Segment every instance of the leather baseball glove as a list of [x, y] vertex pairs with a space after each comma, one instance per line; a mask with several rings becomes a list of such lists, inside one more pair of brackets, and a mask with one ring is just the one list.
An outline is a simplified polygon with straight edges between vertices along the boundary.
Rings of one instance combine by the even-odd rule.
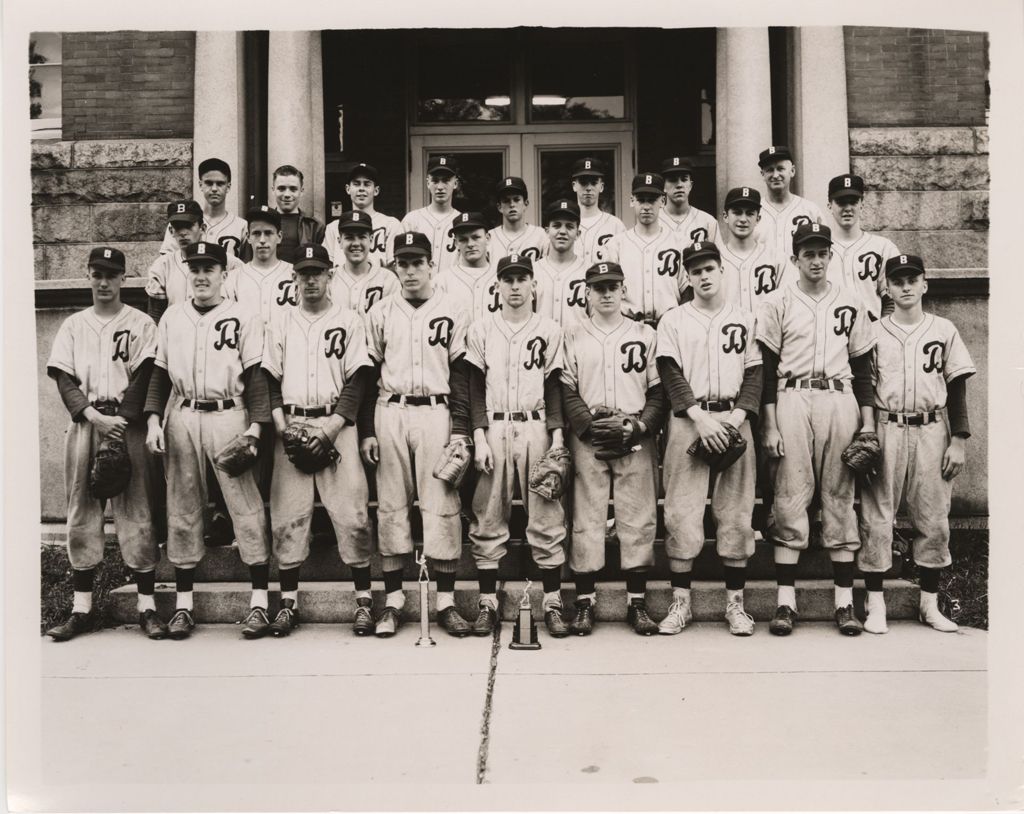
[[458, 488], [471, 464], [472, 458], [468, 441], [465, 437], [457, 436], [443, 450], [433, 469], [433, 476], [447, 483], [453, 488]]
[[237, 478], [253, 466], [257, 458], [257, 440], [249, 435], [239, 434], [228, 442], [215, 456], [214, 461], [216, 467], [233, 478]]
[[319, 427], [303, 422], [295, 422], [288, 425], [282, 435], [282, 441], [285, 453], [292, 464], [303, 473], [314, 474], [337, 462], [340, 458], [340, 454], [329, 438]]
[[841, 460], [859, 477], [868, 482], [878, 471], [882, 455], [877, 433], [871, 432], [864, 432], [858, 434], [842, 453]]
[[726, 450], [720, 453], [706, 447], [699, 437], [687, 448], [687, 453], [698, 458], [708, 464], [712, 472], [723, 471], [733, 464], [746, 451], [747, 443], [738, 429], [728, 423], [722, 424], [729, 436], [729, 440]]
[[620, 458], [633, 452], [641, 433], [638, 420], [632, 416], [616, 410], [602, 406], [595, 409], [589, 432], [591, 442], [595, 449], [595, 458], [604, 461]]
[[101, 441], [95, 454], [89, 476], [89, 491], [94, 498], [104, 500], [119, 495], [126, 489], [132, 473], [131, 463], [124, 438], [107, 437]]
[[547, 500], [559, 500], [565, 492], [571, 470], [572, 459], [569, 451], [565, 446], [550, 449], [531, 466], [528, 479], [528, 490]]

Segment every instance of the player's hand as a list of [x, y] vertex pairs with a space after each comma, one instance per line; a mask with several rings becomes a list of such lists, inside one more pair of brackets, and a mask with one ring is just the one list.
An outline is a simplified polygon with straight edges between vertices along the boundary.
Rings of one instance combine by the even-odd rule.
[[161, 425], [157, 422], [153, 422], [148, 425], [146, 441], [146, 445], [148, 449], [152, 454], [161, 456], [165, 454], [165, 444], [164, 431]]
[[762, 448], [767, 456], [774, 459], [784, 457], [784, 448], [781, 435], [777, 428], [773, 427], [765, 427], [761, 434], [761, 442]]
[[705, 447], [717, 453], [722, 453], [727, 449], [729, 441], [728, 432], [720, 422], [702, 410], [695, 420], [696, 428]]
[[562, 428], [556, 428], [551, 431], [551, 435], [550, 448], [556, 448], [565, 446], [564, 431]]
[[943, 456], [942, 465], [942, 475], [945, 480], [951, 480], [957, 476], [963, 469], [965, 462], [965, 452], [962, 438], [957, 437], [953, 437]]
[[95, 416], [91, 419], [91, 423], [98, 431], [101, 437], [122, 438], [128, 421], [125, 418], [120, 416], [108, 416], [97, 412]]
[[376, 466], [379, 462], [379, 445], [376, 437], [367, 437], [362, 440], [360, 444], [360, 454], [366, 464], [372, 466]]
[[486, 440], [477, 440], [474, 446], [474, 463], [477, 470], [489, 474], [493, 471], [493, 457], [492, 452]]

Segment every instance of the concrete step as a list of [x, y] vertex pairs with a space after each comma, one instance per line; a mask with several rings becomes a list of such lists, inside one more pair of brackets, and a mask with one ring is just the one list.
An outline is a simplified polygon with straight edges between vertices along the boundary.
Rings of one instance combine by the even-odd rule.
[[[351, 623], [355, 606], [351, 582], [304, 582], [300, 596], [300, 613], [303, 621], [318, 623]], [[235, 582], [196, 584], [194, 594], [195, 615], [198, 623], [231, 623], [241, 620], [249, 609], [250, 591], [247, 585]], [[833, 583], [827, 579], [798, 581], [797, 601], [800, 618], [807, 621], [825, 621], [833, 619]], [[692, 595], [694, 616], [697, 621], [719, 621], [724, 613], [724, 589], [720, 582], [698, 581], [693, 583]], [[915, 618], [917, 612], [919, 591], [917, 586], [905, 580], [888, 580], [884, 583], [889, 619]], [[769, 621], [776, 607], [776, 586], [772, 581], [757, 580], [746, 583], [745, 608], [758, 621]], [[601, 621], [625, 621], [626, 595], [624, 582], [598, 583], [597, 619]], [[135, 586], [115, 588], [110, 594], [116, 619], [127, 624], [137, 621]], [[654, 619], [660, 619], [666, 614], [673, 595], [667, 581], [657, 580], [648, 585], [648, 607]], [[526, 582], [505, 582], [501, 592], [501, 617], [509, 622], [515, 618]], [[471, 620], [476, 616], [478, 593], [476, 582], [460, 581], [456, 585], [456, 604], [462, 614]], [[158, 611], [166, 620], [173, 613], [175, 596], [172, 583], [157, 583], [156, 599]], [[405, 619], [419, 620], [419, 589], [415, 583], [406, 583]], [[541, 621], [542, 590], [535, 583], [531, 590], [531, 601], [535, 617]], [[375, 581], [373, 588], [374, 612], [379, 614], [384, 602], [383, 584]], [[570, 609], [576, 593], [571, 583], [565, 583], [562, 590], [563, 602]], [[863, 615], [863, 587], [858, 582], [854, 592], [856, 608]], [[270, 596], [271, 613], [279, 607], [279, 590], [273, 584]], [[430, 583], [430, 614], [434, 618], [434, 584]]]

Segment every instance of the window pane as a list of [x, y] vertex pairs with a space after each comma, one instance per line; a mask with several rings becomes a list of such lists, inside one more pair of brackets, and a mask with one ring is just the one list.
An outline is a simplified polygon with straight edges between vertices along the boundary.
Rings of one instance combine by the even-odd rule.
[[456, 47], [433, 42], [418, 50], [417, 101], [416, 118], [421, 123], [480, 121], [511, 121], [511, 98], [510, 59], [494, 37], [475, 31], [472, 37], [464, 37]]
[[565, 198], [572, 201], [576, 201], [576, 195], [572, 188], [572, 167], [577, 160], [588, 157], [597, 159], [603, 163], [605, 170], [604, 182], [605, 186], [601, 196], [600, 205], [602, 210], [616, 214], [615, 197], [615, 183], [618, 170], [614, 150], [608, 149], [591, 150], [581, 149], [540, 149], [541, 182], [541, 211], [558, 199]]
[[61, 115], [62, 104], [61, 87], [61, 65], [37, 65], [29, 68], [30, 100], [30, 116], [31, 120], [44, 119], [59, 119]]
[[459, 186], [455, 192], [453, 203], [454, 207], [461, 212], [474, 211], [483, 213], [492, 226], [500, 222], [500, 217], [494, 204], [494, 189], [505, 173], [504, 152], [459, 152], [440, 150], [431, 150], [427, 156], [441, 155], [454, 156], [459, 170]]
[[29, 64], [61, 63], [61, 35], [57, 33], [37, 33], [30, 34], [29, 49]]
[[530, 79], [530, 113], [532, 121], [593, 120], [625, 119], [625, 75], [623, 46], [621, 42], [571, 42], [556, 47], [538, 47], [529, 59]]

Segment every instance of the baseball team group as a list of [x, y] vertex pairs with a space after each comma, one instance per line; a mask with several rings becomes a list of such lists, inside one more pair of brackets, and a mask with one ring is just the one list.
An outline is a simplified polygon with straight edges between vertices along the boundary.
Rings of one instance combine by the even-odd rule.
[[[526, 222], [529, 192], [521, 177], [500, 178], [494, 190], [500, 224], [452, 207], [460, 177], [456, 156], [431, 156], [427, 170], [428, 205], [396, 219], [375, 210], [380, 178], [373, 165], [355, 164], [345, 187], [353, 207], [325, 227], [299, 210], [304, 175], [288, 164], [273, 171], [273, 202], [238, 216], [225, 209], [232, 168], [216, 157], [200, 162], [197, 175], [204, 200], [171, 202], [164, 245], [147, 273], [148, 313], [122, 303], [126, 258], [116, 247], [97, 247], [87, 260], [93, 305], [67, 318], [56, 335], [46, 366], [72, 419], [66, 437], [67, 540], [74, 590], [72, 613], [47, 634], [61, 642], [94, 628], [93, 582], [104, 552], [104, 513], [109, 502], [123, 559], [135, 574], [140, 628], [151, 639], [186, 639], [195, 627], [193, 587], [214, 508], [228, 516], [253, 592], [240, 632], [247, 638], [291, 634], [301, 617], [300, 572], [309, 555], [315, 503], [324, 508], [353, 581], [356, 635], [393, 636], [403, 621], [403, 573], [419, 544], [435, 588], [437, 621], [451, 636], [492, 635], [499, 622], [497, 584], [517, 498], [526, 514], [525, 538], [542, 579], [544, 623], [550, 636], [587, 635], [595, 628], [596, 580], [605, 563], [610, 504], [626, 588], [627, 622], [638, 634], [678, 634], [693, 622], [690, 578], [703, 546], [708, 502], [724, 572], [724, 619], [731, 635], [750, 636], [755, 622], [743, 607], [747, 563], [755, 549], [755, 486], [767, 510], [763, 535], [773, 546], [778, 595], [770, 633], [788, 636], [799, 617], [795, 580], [815, 516], [833, 566], [836, 626], [845, 635], [887, 633], [883, 575], [891, 568], [894, 519], [904, 500], [915, 532], [911, 552], [920, 576], [920, 621], [942, 632], [958, 628], [937, 606], [940, 570], [948, 566], [951, 481], [963, 470], [969, 427], [965, 382], [976, 370], [955, 325], [921, 307], [928, 285], [924, 261], [860, 227], [865, 183], [857, 174], [839, 174], [828, 185], [828, 213], [790, 190], [797, 166], [787, 146], [772, 146], [759, 155], [760, 180], [728, 190], [717, 217], [690, 205], [694, 167], [678, 156], [631, 181], [632, 228], [601, 208], [606, 168], [595, 158], [581, 158], [571, 169], [574, 196], [544, 205], [541, 226]], [[645, 599], [661, 496], [673, 599], [665, 619], [652, 620]], [[464, 515], [479, 584], [478, 616], [465, 619], [455, 605], [456, 568], [463, 549]], [[175, 569], [175, 611], [161, 619], [153, 599], [163, 510], [166, 514], [166, 556]], [[379, 554], [384, 608], [374, 614], [370, 563]], [[865, 619], [854, 613], [853, 580], [858, 569], [866, 582]], [[574, 606], [562, 607], [562, 572], [567, 561], [575, 586]], [[277, 564], [281, 602], [269, 606], [270, 558]]]

